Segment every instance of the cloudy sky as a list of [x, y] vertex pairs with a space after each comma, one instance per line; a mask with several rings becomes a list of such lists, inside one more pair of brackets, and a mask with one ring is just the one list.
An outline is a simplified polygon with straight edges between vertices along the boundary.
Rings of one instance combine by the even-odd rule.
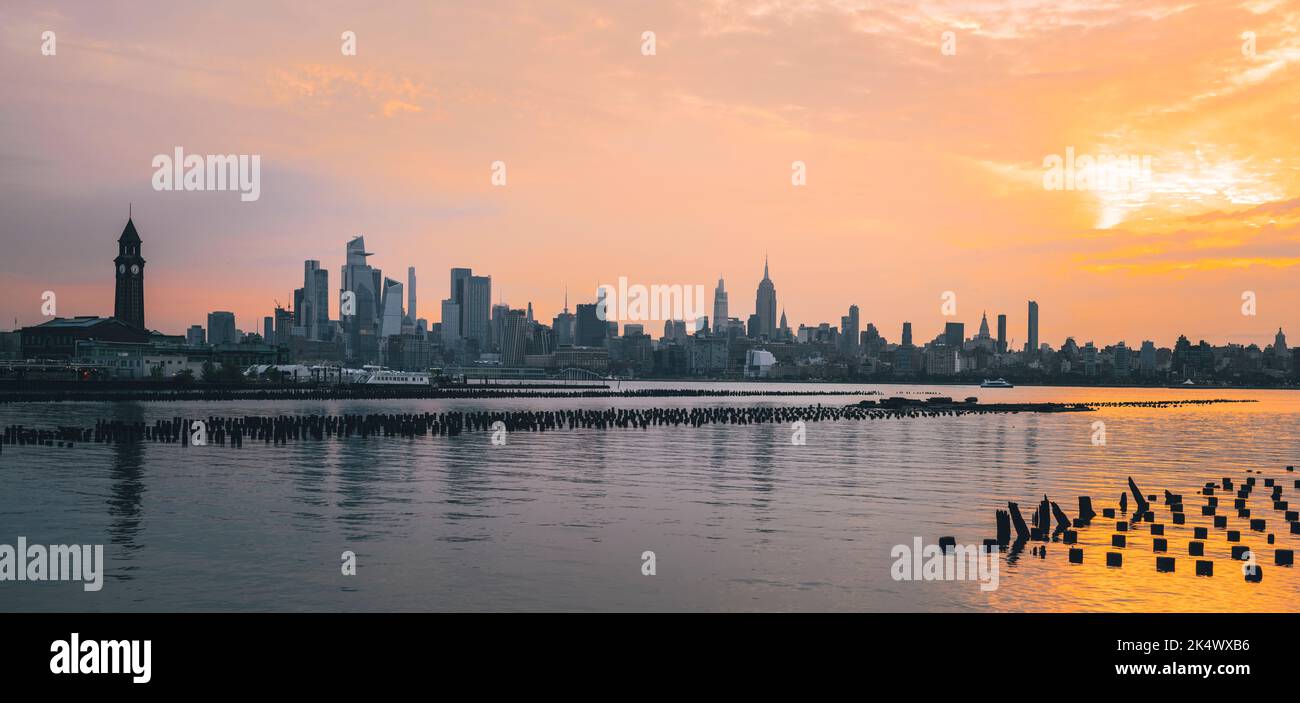
[[[452, 265], [492, 275], [495, 296], [549, 319], [564, 302], [593, 298], [596, 285], [624, 276], [644, 284], [728, 284], [733, 317], [750, 315], [765, 253], [791, 326], [838, 320], [852, 302], [894, 342], [904, 319], [926, 340], [942, 329], [941, 296], [951, 290], [970, 332], [983, 312], [1009, 314], [1013, 341], [1023, 343], [1026, 299], [1040, 301], [1043, 340], [1171, 344], [1179, 333], [1216, 342], [1268, 342], [1279, 325], [1300, 333], [1300, 3], [1095, 0], [944, 2], [765, 1], [441, 2], [36, 2], [9, 0], [0, 7], [0, 179], [0, 329], [41, 322], [41, 292], [56, 291], [59, 315], [111, 314], [115, 243], [131, 202], [147, 260], [147, 322], [175, 334], [215, 309], [234, 310], [240, 327], [251, 331], [301, 284], [302, 259], [320, 259], [336, 288], [347, 238], [364, 233], [375, 265], [401, 280], [410, 264], [420, 271], [420, 315], [436, 322]], [[260, 154], [261, 198], [243, 203], [236, 192], [155, 192], [152, 159], [179, 146], [194, 154]], [[1106, 191], [1044, 189], [1044, 160], [1067, 152], [1150, 157], [1150, 177]], [[506, 164], [507, 186], [491, 185], [494, 161]], [[807, 185], [791, 184], [794, 161], [806, 164]], [[1257, 316], [1241, 314], [1245, 291], [1256, 294]], [[340, 51], [346, 31], [356, 32], [356, 56]], [[56, 55], [42, 55], [44, 31], [55, 32]], [[654, 32], [654, 55], [644, 54], [646, 31]]]

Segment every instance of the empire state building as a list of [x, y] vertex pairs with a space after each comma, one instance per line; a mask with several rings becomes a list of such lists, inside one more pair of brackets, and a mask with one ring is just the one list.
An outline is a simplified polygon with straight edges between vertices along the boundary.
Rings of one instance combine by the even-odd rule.
[[769, 275], [767, 258], [765, 256], [764, 277], [757, 287], [755, 312], [758, 318], [758, 332], [761, 336], [765, 336], [770, 340], [775, 339], [777, 306], [776, 294], [774, 285], [770, 279]]
[[141, 255], [141, 240], [130, 217], [118, 241], [119, 255], [114, 259], [116, 278], [116, 284], [114, 317], [134, 328], [141, 330], [145, 330], [143, 271], [146, 262]]

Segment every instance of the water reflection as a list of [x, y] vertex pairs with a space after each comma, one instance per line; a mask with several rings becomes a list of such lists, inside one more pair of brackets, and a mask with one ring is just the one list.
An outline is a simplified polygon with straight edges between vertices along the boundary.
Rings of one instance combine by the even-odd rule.
[[[144, 444], [127, 442], [112, 444], [109, 494], [106, 501], [110, 522], [108, 528], [109, 539], [122, 559], [129, 561], [134, 553], [143, 547], [136, 541], [141, 529], [143, 496], [146, 491], [144, 472], [146, 448]], [[137, 403], [122, 403], [113, 408], [115, 419], [130, 423], [141, 422], [144, 418], [143, 408]], [[130, 573], [137, 567], [129, 564], [115, 572], [125, 579], [130, 579]]]

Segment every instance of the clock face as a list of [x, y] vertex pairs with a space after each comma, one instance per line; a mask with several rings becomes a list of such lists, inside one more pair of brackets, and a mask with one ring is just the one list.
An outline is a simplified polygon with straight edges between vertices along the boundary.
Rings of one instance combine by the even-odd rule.
[[131, 269], [131, 273], [134, 274], [138, 274], [140, 270], [140, 266], [132, 264]]
[[119, 267], [119, 273], [125, 273], [126, 268], [125, 265], [120, 264]]

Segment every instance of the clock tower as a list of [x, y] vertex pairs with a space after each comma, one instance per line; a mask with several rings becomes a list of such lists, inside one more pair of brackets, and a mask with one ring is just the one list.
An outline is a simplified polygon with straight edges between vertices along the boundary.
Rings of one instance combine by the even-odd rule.
[[130, 217], [118, 241], [119, 255], [114, 259], [116, 280], [116, 288], [114, 317], [139, 330], [145, 330], [143, 271], [145, 262], [140, 253], [141, 240]]

